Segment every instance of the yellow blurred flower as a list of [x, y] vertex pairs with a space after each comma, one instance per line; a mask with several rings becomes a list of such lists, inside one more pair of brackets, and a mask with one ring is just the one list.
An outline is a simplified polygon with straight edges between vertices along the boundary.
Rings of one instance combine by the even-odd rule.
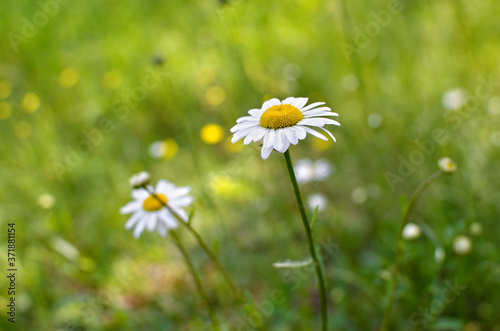
[[40, 104], [40, 100], [37, 94], [30, 92], [25, 95], [22, 100], [21, 105], [22, 103], [22, 108], [27, 112], [31, 113], [35, 111], [39, 108]]
[[10, 117], [11, 113], [11, 105], [7, 102], [0, 102], [0, 120], [6, 119]]
[[116, 88], [119, 87], [123, 80], [123, 76], [122, 75], [118, 70], [112, 70], [107, 72], [103, 75], [102, 82], [103, 86], [106, 88], [111, 90]]
[[68, 88], [73, 86], [79, 81], [80, 75], [78, 71], [74, 68], [71, 67], [64, 69], [61, 73], [59, 78], [60, 84], [64, 87]]
[[26, 122], [20, 122], [15, 125], [14, 130], [17, 137], [21, 139], [26, 139], [30, 137], [32, 133], [32, 128], [30, 124]]
[[212, 123], [209, 123], [202, 127], [200, 134], [201, 137], [204, 142], [208, 144], [215, 144], [221, 141], [224, 137], [224, 131], [222, 127], [220, 125]]
[[54, 196], [48, 193], [44, 193], [38, 197], [38, 201], [37, 201], [40, 206], [45, 209], [49, 209], [53, 207], [55, 204], [55, 200]]
[[314, 139], [313, 141], [312, 139], [313, 148], [317, 151], [325, 151], [329, 149], [334, 143], [334, 142], [330, 140], [326, 141], [319, 139]]
[[239, 140], [238, 142], [234, 143], [231, 142], [232, 137], [227, 137], [224, 142], [224, 147], [226, 150], [227, 151], [231, 153], [236, 153], [242, 150], [244, 146], [243, 141], [244, 140]]
[[205, 99], [208, 104], [212, 106], [217, 106], [221, 104], [225, 99], [226, 94], [225, 93], [224, 89], [218, 86], [213, 86], [206, 91], [205, 95]]
[[0, 83], [0, 99], [5, 99], [10, 96], [10, 95], [12, 91], [12, 87], [9, 81], [5, 80], [1, 80]]
[[176, 141], [172, 139], [165, 139], [165, 140], [153, 142], [149, 147], [149, 153], [151, 157], [156, 158], [161, 158], [170, 159], [174, 157], [177, 153], [179, 147]]
[[213, 192], [219, 194], [223, 194], [227, 192], [230, 189], [231, 185], [231, 181], [229, 177], [225, 175], [217, 175], [212, 178], [210, 182], [210, 187]]

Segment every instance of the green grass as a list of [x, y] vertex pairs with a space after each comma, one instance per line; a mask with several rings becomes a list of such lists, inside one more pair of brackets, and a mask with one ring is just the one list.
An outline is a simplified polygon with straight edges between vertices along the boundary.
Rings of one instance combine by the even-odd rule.
[[[410, 195], [424, 179], [436, 171], [438, 159], [447, 155], [455, 160], [459, 171], [434, 183], [417, 203], [409, 221], [428, 225], [447, 254], [441, 266], [434, 259], [435, 244], [426, 235], [406, 243], [390, 326], [394, 330], [410, 330], [423, 317], [417, 314], [439, 301], [448, 281], [467, 286], [438, 316], [428, 317], [430, 330], [500, 330], [496, 309], [500, 304], [498, 237], [500, 144], [498, 9], [497, 1], [408, 1], [369, 42], [348, 60], [340, 44], [355, 45], [356, 33], [374, 21], [371, 11], [387, 10], [389, 1], [230, 1], [224, 5], [213, 1], [154, 1], [66, 2], [15, 52], [10, 41], [13, 33], [22, 36], [25, 16], [31, 23], [41, 8], [37, 2], [21, 1], [0, 3], [0, 81], [8, 81], [13, 90], [0, 99], [11, 107], [11, 115], [0, 120], [0, 203], [0, 230], [5, 232], [11, 219], [16, 222], [17, 306], [16, 330], [71, 330], [69, 324], [84, 330], [209, 330], [209, 318], [174, 243], [146, 231], [138, 241], [123, 227], [127, 219], [118, 209], [129, 201], [128, 176], [143, 169], [151, 173], [154, 181], [164, 178], [180, 186], [191, 186], [195, 197], [193, 225], [208, 243], [219, 241], [219, 258], [238, 285], [264, 311], [276, 290], [286, 297], [264, 320], [266, 330], [319, 330], [319, 297], [315, 287], [315, 274], [304, 269], [274, 269], [272, 263], [286, 259], [301, 260], [308, 257], [307, 243], [282, 155], [274, 151], [268, 160], [261, 160], [257, 143], [233, 152], [226, 146], [235, 120], [270, 97], [305, 96], [312, 102], [324, 101], [335, 111], [342, 126], [332, 129], [338, 141], [325, 147], [310, 137], [290, 149], [292, 160], [325, 158], [337, 169], [326, 181], [301, 185], [303, 197], [320, 192], [329, 198], [328, 207], [318, 214], [315, 232], [319, 241], [339, 246], [322, 250], [329, 293], [330, 330], [377, 330], [382, 320], [391, 271], [395, 261], [400, 214], [399, 195]], [[188, 232], [178, 231], [186, 244], [226, 331], [247, 316], [231, 296], [230, 289]], [[459, 86], [478, 104], [450, 112], [442, 106], [443, 93]], [[171, 138], [180, 146], [177, 154], [171, 159], [152, 159], [147, 152], [151, 142]], [[134, 105], [118, 108], [116, 103], [141, 86], [154, 71], [159, 83]], [[222, 142], [208, 146], [200, 137], [200, 129], [209, 122], [222, 126], [225, 136]], [[406, 176], [399, 171], [401, 157], [408, 162], [425, 140], [433, 147]], [[91, 151], [72, 160], [88, 130], [99, 130], [103, 137]], [[459, 235], [470, 236], [474, 248], [466, 255], [455, 254], [452, 241]], [[69, 88], [61, 85], [60, 74], [69, 67], [79, 72], [78, 82]], [[36, 93], [41, 105], [30, 114], [21, 103], [27, 93]], [[7, 277], [0, 277], [0, 306], [5, 308], [9, 299]], [[45, 210], [36, 202], [44, 192], [55, 196], [55, 206]], [[105, 87], [102, 77], [111, 71], [122, 80], [116, 88]], [[383, 121], [376, 129], [368, 126], [367, 117], [378, 113]], [[7, 261], [7, 242], [1, 239], [0, 260]], [[469, 227], [478, 221], [484, 232], [473, 236]], [[351, 192], [366, 192], [366, 201], [357, 203]], [[358, 87], [349, 89], [347, 75], [356, 75]], [[391, 185], [386, 179], [388, 171], [402, 179]], [[3, 312], [0, 325], [3, 330], [12, 327]], [[492, 80], [491, 90], [482, 88], [481, 79]], [[436, 142], [435, 130], [445, 133], [447, 139]], [[151, 63], [155, 55], [165, 58], [162, 65]], [[77, 253], [61, 244], [61, 239], [73, 246]], [[56, 171], [55, 162], [68, 167]]]

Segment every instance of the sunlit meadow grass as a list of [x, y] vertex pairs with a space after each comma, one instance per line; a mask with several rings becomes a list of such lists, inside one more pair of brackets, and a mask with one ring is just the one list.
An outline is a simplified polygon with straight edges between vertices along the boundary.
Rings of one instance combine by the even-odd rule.
[[[287, 260], [302, 261], [309, 256], [297, 205], [286, 175], [282, 155], [275, 152], [263, 163], [258, 145], [231, 144], [229, 131], [236, 119], [271, 97], [305, 96], [312, 102], [322, 101], [338, 113], [342, 126], [335, 129], [336, 144], [310, 137], [291, 149], [293, 161], [325, 159], [334, 169], [325, 180], [299, 184], [304, 200], [319, 192], [329, 201], [318, 214], [314, 230], [322, 249], [330, 310], [328, 330], [378, 330], [381, 326], [395, 264], [401, 216], [400, 195], [409, 196], [429, 176], [439, 170], [437, 163], [441, 157], [450, 156], [458, 166], [454, 176], [444, 176], [427, 189], [414, 207], [408, 221], [420, 227], [421, 235], [405, 241], [389, 326], [389, 330], [500, 330], [497, 311], [500, 304], [499, 226], [500, 93], [498, 1], [486, 0], [473, 2], [401, 0], [399, 10], [390, 12], [391, 1], [198, 1], [60, 2], [41, 25], [47, 1], [23, 1], [0, 2], [0, 154], [1, 158], [0, 227], [5, 239], [8, 222], [15, 221], [18, 271], [15, 326], [7, 320], [8, 282], [3, 261], [0, 281], [1, 330], [209, 330], [210, 320], [181, 256], [172, 243], [154, 233], [145, 232], [138, 241], [124, 227], [127, 218], [117, 212], [130, 198], [129, 175], [147, 169], [153, 178], [165, 178], [192, 187], [194, 217], [192, 222], [237, 284], [255, 304], [245, 310], [235, 303], [224, 279], [188, 231], [178, 232], [203, 280], [223, 329], [238, 327], [253, 329], [247, 318], [253, 313], [261, 318], [264, 330], [320, 330], [319, 300], [314, 273], [305, 268], [275, 269], [273, 263]], [[0, 240], [1, 261], [7, 260], [7, 242]], [[14, 48], [13, 35], [24, 39]], [[353, 53], [346, 52], [341, 43], [349, 44]]]

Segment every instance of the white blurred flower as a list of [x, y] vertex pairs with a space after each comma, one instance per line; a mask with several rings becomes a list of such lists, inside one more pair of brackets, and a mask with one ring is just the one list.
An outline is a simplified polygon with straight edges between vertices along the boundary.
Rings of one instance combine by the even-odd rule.
[[465, 104], [467, 97], [467, 93], [464, 89], [460, 88], [452, 88], [454, 89], [450, 89], [445, 92], [442, 98], [442, 103], [444, 107], [448, 110], [452, 110], [451, 111], [460, 109]]
[[382, 118], [379, 114], [375, 113], [371, 114], [370, 114], [367, 119], [367, 122], [370, 127], [375, 129], [379, 127], [382, 123]]
[[344, 89], [348, 91], [353, 91], [357, 89], [359, 85], [359, 81], [357, 77], [355, 75], [351, 74], [344, 76], [341, 81], [341, 84]]
[[444, 261], [445, 257], [445, 252], [443, 248], [441, 247], [437, 247], [435, 250], [434, 255], [436, 262], [441, 263]]
[[470, 252], [472, 248], [472, 242], [467, 236], [461, 235], [454, 239], [453, 246], [454, 252], [460, 255], [464, 255]]
[[477, 222], [475, 222], [470, 225], [470, 230], [471, 234], [477, 236], [481, 235], [483, 231], [483, 227], [482, 227], [481, 223]]
[[367, 200], [368, 194], [366, 189], [362, 187], [358, 187], [352, 191], [351, 196], [352, 201], [357, 204], [361, 204], [365, 202]]
[[441, 171], [448, 174], [452, 174], [457, 171], [457, 166], [452, 159], [451, 159], [447, 157], [444, 157], [440, 159], [439, 158], [438, 165]]
[[165, 153], [165, 143], [162, 141], [154, 141], [149, 147], [148, 151], [151, 157], [154, 158], [162, 158]]
[[318, 211], [321, 211], [325, 209], [328, 203], [328, 202], [327, 198], [322, 194], [318, 193], [317, 194], [313, 194], [308, 197], [307, 202], [309, 207], [314, 210], [318, 205]]
[[125, 214], [134, 213], [127, 222], [125, 226], [127, 230], [135, 226], [134, 233], [134, 237], [138, 238], [142, 232], [146, 229], [151, 232], [156, 229], [161, 236], [166, 236], [169, 229], [174, 229], [178, 227], [178, 222], [176, 218], [164, 205], [165, 204], [184, 221], [188, 221], [188, 216], [186, 212], [183, 208], [188, 206], [193, 203], [193, 198], [188, 195], [191, 187], [177, 187], [173, 184], [163, 179], [158, 181], [156, 188], [153, 192], [153, 186], [148, 186], [148, 190], [155, 193], [154, 195], [142, 188], [133, 190], [131, 194], [134, 201], [130, 202], [125, 206], [120, 209], [120, 213]]
[[291, 144], [296, 145], [298, 141], [306, 138], [307, 133], [328, 142], [328, 138], [321, 133], [311, 128], [320, 129], [326, 133], [335, 141], [335, 138], [332, 133], [324, 128], [325, 125], [335, 125], [340, 126], [339, 122], [327, 117], [338, 116], [338, 114], [331, 111], [329, 107], [322, 106], [325, 102], [318, 102], [307, 105], [308, 98], [298, 98], [290, 97], [281, 101], [275, 98], [269, 100], [264, 102], [260, 109], [252, 109], [247, 112], [251, 115], [237, 119], [237, 124], [230, 130], [233, 134], [231, 142], [234, 143], [244, 138], [243, 144], [247, 145], [252, 142], [263, 141], [261, 152], [261, 157], [266, 160], [274, 149], [282, 154], [287, 151]]
[[407, 240], [410, 240], [418, 238], [421, 234], [421, 230], [419, 226], [413, 223], [407, 223], [404, 228], [403, 231], [403, 238]]
[[150, 176], [148, 172], [143, 171], [139, 173], [134, 175], [129, 179], [129, 183], [133, 188], [137, 188], [147, 184], [150, 180]]
[[273, 263], [273, 267], [278, 268], [276, 269], [283, 268], [297, 268], [304, 267], [312, 263], [312, 259], [310, 258], [308, 258], [301, 261], [295, 261], [287, 260]]
[[294, 170], [298, 183], [301, 184], [313, 181], [324, 181], [330, 174], [334, 168], [324, 159], [320, 159], [314, 162], [308, 159], [301, 159], [295, 164]]
[[49, 209], [53, 207], [55, 204], [55, 200], [54, 196], [48, 193], [43, 193], [45, 194], [40, 195], [37, 202], [41, 207], [45, 209]]

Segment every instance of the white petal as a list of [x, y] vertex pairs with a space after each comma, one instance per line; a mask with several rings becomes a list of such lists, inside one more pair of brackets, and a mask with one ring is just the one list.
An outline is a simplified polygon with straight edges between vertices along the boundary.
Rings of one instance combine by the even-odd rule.
[[128, 214], [138, 210], [141, 210], [142, 202], [138, 201], [133, 201], [128, 203], [126, 203], [128, 204], [120, 208], [120, 213], [123, 214]]
[[282, 104], [281, 103], [278, 98], [273, 98], [264, 102], [262, 107], [261, 110], [264, 111], [274, 106]]
[[308, 127], [304, 126], [301, 127], [306, 131], [306, 132], [319, 138], [323, 140], [328, 141], [328, 138], [323, 135], [320, 133]]
[[135, 238], [139, 238], [139, 237], [144, 230], [147, 224], [145, 219], [143, 218], [137, 225], [134, 230], [133, 234]]
[[177, 198], [182, 197], [188, 194], [191, 190], [192, 189], [188, 186], [184, 187], [175, 187], [169, 192], [165, 192], [166, 197], [170, 200], [176, 199]]
[[284, 146], [282, 135], [283, 134], [282, 129], [278, 129], [277, 131], [276, 129], [276, 137], [275, 141], [273, 145], [274, 149], [282, 153], [285, 151], [282, 151], [282, 150]]
[[292, 97], [289, 97], [287, 98], [280, 103], [285, 104], [293, 105], [294, 102], [296, 98]]
[[273, 146], [276, 137], [276, 133], [274, 129], [269, 129], [264, 137], [264, 142], [263, 147], [266, 148]]
[[160, 221], [158, 223], [157, 230], [160, 235], [160, 236], [165, 237], [167, 235], [168, 231], [167, 225]]
[[194, 198], [190, 196], [186, 196], [182, 197], [179, 197], [175, 198], [170, 201], [169, 200], [169, 205], [176, 206], [185, 207], [190, 205], [194, 202]]
[[174, 229], [178, 227], [178, 223], [176, 219], [170, 213], [164, 212], [165, 213], [160, 213], [158, 216], [161, 221], [165, 224], [167, 228], [172, 229]]
[[297, 125], [302, 125], [315, 126], [322, 127], [325, 125], [330, 124], [334, 125], [339, 123], [338, 122], [334, 120], [325, 118], [306, 118], [297, 123]]
[[317, 103], [313, 103], [301, 109], [301, 110], [303, 113], [307, 111], [308, 110], [313, 109], [315, 107], [325, 104], [324, 102], [315, 102]]
[[174, 189], [175, 189], [175, 185], [168, 181], [164, 179], [160, 179], [157, 184], [155, 192], [161, 193], [164, 194]]
[[288, 139], [285, 135], [283, 135], [284, 137], [284, 144], [283, 153], [287, 151], [289, 147], [291, 142]]
[[130, 229], [142, 218], [143, 218], [144, 214], [143, 212], [138, 212], [134, 214], [130, 217], [130, 218], [125, 225], [125, 229], [129, 230]]
[[247, 145], [254, 140], [254, 138], [263, 132], [264, 134], [266, 130], [265, 128], [258, 128], [260, 129], [255, 129], [255, 131], [253, 131], [246, 136], [244, 142], [242, 142], [246, 145]]
[[256, 142], [262, 139], [267, 133], [268, 129], [264, 128], [261, 128], [264, 130], [259, 131], [259, 133], [254, 137], [253, 141]]
[[135, 189], [131, 191], [131, 195], [133, 199], [138, 200], [144, 200], [148, 195], [149, 197], [149, 193], [145, 190], [142, 188], [138, 188], [140, 189]]
[[171, 206], [171, 208], [180, 218], [186, 222], [188, 221], [188, 216], [187, 212], [183, 209], [178, 207]]
[[288, 141], [294, 145], [295, 145], [298, 143], [298, 139], [296, 134], [295, 134], [293, 129], [289, 128], [285, 128], [284, 131]]
[[312, 113], [316, 113], [320, 112], [331, 111], [331, 108], [327, 107], [318, 107], [320, 108], [311, 109], [307, 111], [302, 111], [303, 115], [306, 116]]
[[320, 128], [327, 133], [332, 139], [332, 140], [336, 142], [336, 140], [332, 133], [329, 131], [323, 128]]
[[151, 232], [155, 229], [157, 221], [157, 218], [156, 213], [150, 213], [150, 214], [147, 220], [147, 229], [150, 233]]
[[263, 113], [261, 109], [252, 109], [247, 112], [253, 117], [260, 118], [260, 117], [262, 114]]
[[255, 130], [255, 127], [250, 127], [245, 129], [244, 129], [235, 133], [234, 134], [232, 139], [231, 140], [232, 143], [234, 143], [241, 139], [250, 133], [254, 130]]
[[[245, 117], [238, 118], [236, 121], [237, 125], [234, 126], [237, 126], [239, 124], [247, 123], [252, 122], [258, 121], [261, 119], [251, 116], [243, 116]], [[233, 130], [234, 127], [230, 129]], [[231, 132], [233, 132], [232, 130]]]
[[293, 126], [295, 127], [291, 127], [294, 131], [295, 132], [298, 139], [301, 140], [305, 139], [307, 134], [303, 127], [297, 126]]
[[294, 102], [291, 104], [300, 110], [307, 104], [308, 98], [295, 98]]
[[261, 156], [264, 160], [268, 158], [271, 153], [273, 149], [272, 146], [270, 147], [262, 147], [261, 152]]

